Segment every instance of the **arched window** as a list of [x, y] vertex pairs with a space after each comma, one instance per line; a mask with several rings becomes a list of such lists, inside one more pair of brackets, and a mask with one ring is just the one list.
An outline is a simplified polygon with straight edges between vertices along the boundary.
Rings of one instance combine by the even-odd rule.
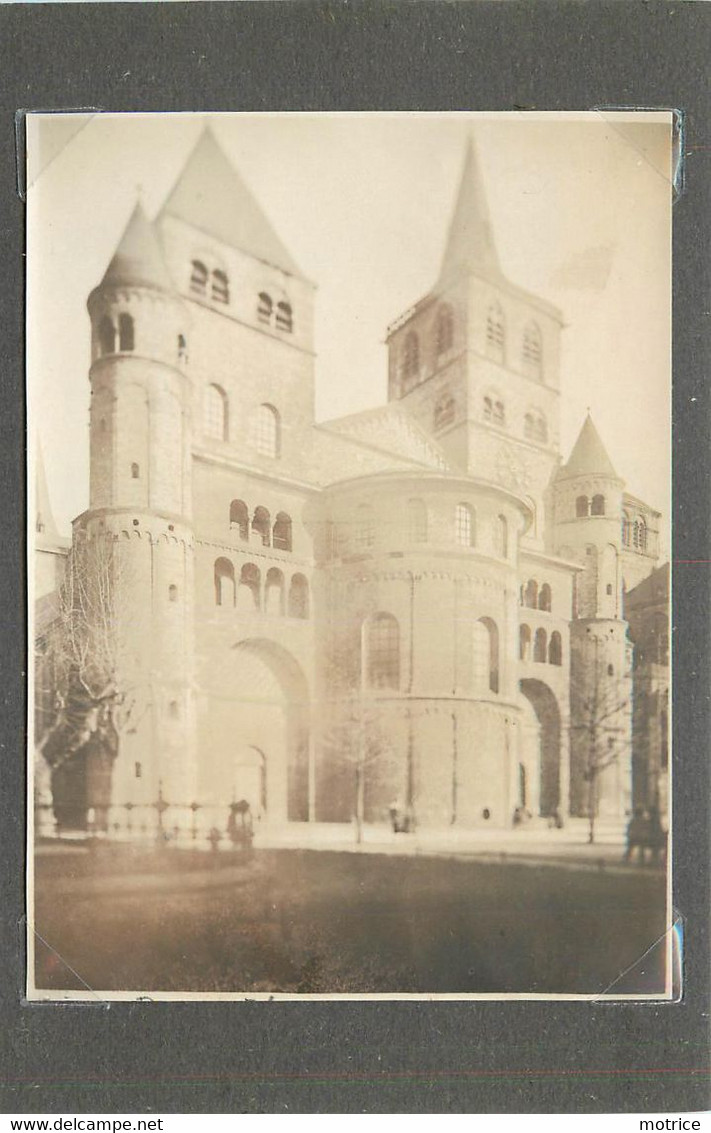
[[358, 507], [356, 511], [354, 538], [354, 543], [357, 548], [361, 550], [371, 547], [374, 543], [375, 539], [375, 526], [372, 506], [366, 503], [362, 503]]
[[100, 349], [102, 354], [110, 354], [115, 352], [115, 342], [116, 338], [115, 329], [111, 319], [107, 315], [100, 320], [98, 335], [99, 334]]
[[483, 415], [485, 420], [491, 421], [493, 418], [493, 399], [488, 395], [483, 398]]
[[249, 517], [247, 505], [243, 500], [232, 500], [230, 506], [229, 518], [230, 524], [230, 528], [238, 530], [240, 538], [244, 541], [249, 541]]
[[275, 407], [266, 403], [259, 406], [253, 419], [252, 430], [252, 443], [257, 452], [261, 455], [275, 459], [280, 455], [280, 421], [279, 414]]
[[290, 516], [283, 512], [279, 512], [276, 517], [273, 530], [273, 548], [286, 551], [292, 551], [292, 522]]
[[413, 331], [409, 331], [404, 338], [401, 372], [403, 392], [407, 392], [413, 385], [418, 377], [420, 368], [419, 349], [419, 340], [417, 334]]
[[551, 604], [552, 594], [550, 584], [544, 583], [540, 588], [538, 604], [538, 608], [543, 611], [550, 612], [551, 610]]
[[644, 518], [640, 517], [635, 519], [633, 526], [633, 543], [636, 550], [647, 550], [647, 527]]
[[290, 617], [294, 618], [305, 619], [309, 618], [309, 591], [308, 582], [304, 575], [299, 573], [292, 576], [289, 592], [288, 612]]
[[529, 625], [521, 624], [519, 632], [520, 660], [529, 661], [531, 650], [531, 631]]
[[534, 662], [540, 662], [545, 663], [547, 659], [547, 635], [544, 629], [540, 628], [536, 630], [534, 642]]
[[505, 354], [505, 326], [503, 310], [497, 301], [489, 307], [486, 324], [486, 345], [487, 353], [498, 361], [503, 362]]
[[271, 321], [273, 309], [273, 302], [269, 294], [265, 292], [260, 292], [258, 298], [257, 313], [257, 317], [260, 322], [268, 325]]
[[119, 329], [119, 350], [125, 352], [133, 351], [135, 346], [134, 327], [134, 322], [132, 317], [125, 313], [121, 313], [118, 321]]
[[456, 505], [455, 514], [455, 540], [458, 545], [462, 546], [471, 547], [475, 546], [476, 540], [476, 520], [475, 513], [471, 506], [465, 503], [461, 503]]
[[575, 513], [577, 518], [583, 517], [587, 517], [589, 513], [589, 501], [587, 496], [583, 495], [577, 497], [575, 503]]
[[168, 588], [168, 595], [169, 601], [174, 603], [178, 601], [178, 587], [174, 584], [170, 584]]
[[628, 513], [624, 511], [622, 518], [622, 541], [623, 545], [628, 547], [631, 545], [632, 535], [632, 523]]
[[548, 660], [551, 665], [562, 666], [562, 640], [559, 631], [554, 631], [551, 635], [549, 646]]
[[204, 263], [198, 260], [193, 260], [191, 266], [190, 289], [193, 293], [202, 296], [206, 295], [208, 275], [208, 270]]
[[505, 411], [503, 402], [496, 400], [493, 404], [493, 408], [492, 419], [494, 423], [502, 426], [505, 425]]
[[140, 467], [138, 463], [134, 462], [131, 465], [131, 475], [132, 479], [140, 479]]
[[255, 510], [252, 522], [252, 531], [258, 533], [261, 537], [263, 546], [267, 547], [270, 545], [271, 531], [271, 525], [270, 514], [268, 510], [262, 506], [258, 506]]
[[592, 497], [591, 506], [591, 515], [596, 516], [605, 516], [605, 497], [601, 494], [597, 494]]
[[529, 579], [526, 584], [524, 595], [524, 602], [525, 606], [535, 609], [538, 607], [538, 585], [536, 581], [537, 580]]
[[215, 563], [214, 569], [215, 601], [217, 606], [235, 606], [235, 580], [234, 567], [231, 561], [225, 558], [218, 558]]
[[531, 376], [540, 377], [542, 369], [542, 351], [540, 331], [536, 323], [529, 323], [524, 330], [522, 355], [524, 372]]
[[216, 384], [209, 384], [205, 392], [204, 403], [204, 413], [203, 430], [206, 437], [223, 441], [228, 440], [228, 400], [225, 391]]
[[400, 646], [398, 621], [389, 613], [377, 613], [365, 623], [364, 629], [366, 662], [366, 678], [369, 686], [375, 688], [398, 689], [400, 685]]
[[187, 361], [187, 341], [185, 335], [181, 333], [177, 337], [177, 345], [178, 359], [182, 361]]
[[543, 443], [547, 442], [548, 436], [547, 422], [542, 412], [536, 409], [531, 409], [525, 414], [524, 421], [524, 436], [528, 439]]
[[448, 390], [444, 390], [439, 396], [435, 403], [433, 418], [433, 424], [435, 429], [440, 429], [451, 423], [454, 420], [456, 412], [456, 404], [454, 399]]
[[277, 329], [290, 333], [293, 331], [293, 314], [291, 305], [283, 300], [277, 303], [276, 316], [276, 325]]
[[255, 564], [247, 563], [242, 566], [241, 570], [237, 598], [237, 606], [244, 612], [249, 612], [260, 609], [260, 598], [261, 578], [259, 569]]
[[274, 616], [283, 616], [284, 612], [284, 577], [282, 572], [276, 568], [270, 568], [267, 572], [265, 583], [265, 611], [267, 615]]
[[482, 617], [473, 626], [473, 670], [475, 687], [481, 691], [487, 690], [498, 694], [499, 688], [499, 636], [497, 624], [490, 618]]
[[496, 552], [501, 558], [508, 558], [508, 524], [505, 516], [499, 514], [495, 521], [495, 530]]
[[452, 348], [454, 335], [454, 326], [452, 309], [448, 304], [444, 304], [439, 308], [436, 325], [436, 353], [439, 356], [447, 352]]
[[171, 719], [178, 719], [180, 715], [180, 709], [179, 702], [175, 700], [171, 700], [168, 705], [168, 713]]
[[211, 296], [214, 301], [225, 304], [229, 304], [229, 282], [226, 273], [220, 269], [215, 269], [212, 273], [212, 281]]
[[427, 541], [428, 529], [427, 507], [422, 499], [412, 499], [408, 501], [408, 534], [410, 542], [419, 543], [423, 543]]
[[611, 677], [614, 676], [614, 665], [610, 663], [610, 664], [607, 665], [607, 675]]

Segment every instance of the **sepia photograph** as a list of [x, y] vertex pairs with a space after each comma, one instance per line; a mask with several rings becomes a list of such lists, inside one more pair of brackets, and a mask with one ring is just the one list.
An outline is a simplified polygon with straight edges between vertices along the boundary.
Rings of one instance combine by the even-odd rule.
[[670, 111], [592, 113], [35, 114], [27, 115], [28, 695], [28, 998], [36, 1000], [399, 998], [671, 999], [679, 995], [680, 941], [671, 906], [670, 823], [671, 224], [678, 125]]

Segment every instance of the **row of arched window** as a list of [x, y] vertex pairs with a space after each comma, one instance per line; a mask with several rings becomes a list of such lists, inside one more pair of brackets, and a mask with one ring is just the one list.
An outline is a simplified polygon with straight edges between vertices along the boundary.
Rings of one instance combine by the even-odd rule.
[[550, 585], [546, 582], [539, 586], [538, 582], [533, 579], [529, 579], [524, 586], [521, 587], [520, 596], [521, 605], [525, 607], [550, 612], [552, 607], [552, 594]]
[[229, 281], [226, 273], [220, 268], [211, 269], [201, 260], [195, 259], [191, 262], [190, 291], [201, 298], [210, 298], [212, 301], [228, 305], [230, 297]]
[[[456, 401], [449, 390], [444, 390], [436, 400], [433, 412], [433, 426], [436, 431], [442, 429], [454, 422], [456, 415]], [[545, 443], [548, 439], [548, 430], [546, 418], [540, 410], [531, 408], [524, 415], [524, 438]], [[506, 426], [506, 412], [503, 400], [495, 393], [487, 393], [482, 400], [482, 415], [484, 420], [502, 428]]]
[[519, 632], [520, 654], [521, 661], [528, 661], [532, 660], [537, 663], [547, 663], [558, 666], [562, 666], [562, 641], [561, 634], [557, 631], [551, 633], [549, 641], [545, 629], [539, 627], [532, 638], [531, 628], [527, 625], [522, 623]]
[[121, 313], [118, 317], [117, 326], [107, 314], [100, 321], [98, 331], [100, 351], [102, 355], [118, 352], [132, 352], [135, 348], [134, 319], [127, 313]]
[[[230, 288], [228, 276], [221, 268], [209, 268], [202, 260], [194, 259], [191, 264], [190, 287], [191, 292], [201, 298], [209, 299], [214, 302], [227, 305], [230, 301]], [[256, 315], [259, 322], [287, 333], [293, 333], [293, 312], [291, 304], [284, 300], [275, 302], [267, 292], [262, 291], [257, 295]]]
[[274, 566], [266, 571], [263, 589], [260, 569], [254, 563], [244, 563], [237, 578], [233, 562], [223, 556], [215, 560], [214, 571], [215, 603], [219, 606], [235, 607], [243, 613], [263, 612], [268, 615], [305, 619], [309, 618], [309, 590], [307, 578], [300, 572], [291, 577], [287, 593], [285, 577], [282, 571]]
[[265, 292], [260, 292], [258, 296], [257, 313], [258, 321], [264, 325], [277, 327], [276, 329], [289, 333], [293, 332], [293, 311], [291, 305], [287, 302], [282, 300], [275, 303], [270, 295]]
[[[379, 612], [366, 619], [362, 628], [362, 640], [365, 661], [364, 672], [366, 683], [371, 688], [397, 691], [400, 687], [401, 677], [400, 646], [400, 629], [397, 619], [389, 613]], [[482, 692], [486, 690], [499, 693], [499, 635], [496, 621], [487, 617], [482, 617], [473, 625], [472, 650], [473, 684]]]
[[606, 513], [605, 496], [601, 494], [596, 494], [590, 498], [586, 495], [581, 495], [576, 498], [575, 508], [576, 518], [591, 516], [604, 516]]
[[[250, 422], [249, 435], [249, 442], [259, 454], [275, 459], [280, 456], [281, 446], [281, 419], [278, 411], [272, 404], [264, 403], [255, 409]], [[229, 400], [224, 388], [214, 383], [207, 386], [205, 393], [203, 408], [203, 432], [205, 437], [225, 441], [229, 440]]]
[[[117, 352], [133, 352], [136, 347], [134, 318], [125, 312], [118, 315], [117, 325], [108, 314], [101, 319], [98, 330], [99, 347], [101, 355], [113, 354]], [[187, 342], [184, 334], [177, 334], [177, 356], [179, 361], [185, 362], [187, 358]]]
[[259, 535], [263, 546], [285, 551], [292, 551], [292, 521], [290, 516], [282, 511], [278, 512], [272, 526], [270, 511], [261, 505], [256, 507], [250, 520], [249, 508], [243, 500], [235, 499], [230, 502], [229, 517], [230, 528], [237, 531], [242, 541], [249, 542], [250, 531]]
[[[399, 368], [402, 394], [408, 392], [419, 379], [422, 368], [422, 355], [420, 337], [415, 330], [409, 330], [404, 338]], [[494, 302], [488, 309], [486, 319], [485, 342], [487, 354], [502, 364], [506, 361], [507, 339], [504, 313], [500, 303]], [[540, 330], [536, 323], [532, 322], [524, 328], [520, 357], [522, 371], [530, 376], [540, 378], [542, 374], [542, 342]], [[454, 315], [451, 307], [444, 303], [438, 310], [435, 323], [433, 346], [436, 364], [454, 346]]]
[[629, 513], [625, 512], [622, 518], [622, 540], [623, 546], [630, 547], [636, 550], [646, 551], [648, 546], [648, 529], [644, 518], [640, 516], [632, 517]]
[[[369, 503], [361, 503], [356, 509], [353, 531], [352, 546], [358, 550], [366, 550], [374, 546], [376, 541], [376, 516], [374, 508]], [[454, 541], [461, 547], [477, 547], [477, 517], [475, 509], [469, 503], [458, 503], [454, 511]], [[409, 499], [406, 509], [406, 537], [409, 542], [424, 543], [428, 541], [428, 511], [425, 502], [420, 499]], [[508, 558], [508, 524], [505, 516], [499, 514], [494, 520], [494, 552], [502, 558]], [[331, 554], [340, 554], [336, 525], [331, 524], [329, 537]]]

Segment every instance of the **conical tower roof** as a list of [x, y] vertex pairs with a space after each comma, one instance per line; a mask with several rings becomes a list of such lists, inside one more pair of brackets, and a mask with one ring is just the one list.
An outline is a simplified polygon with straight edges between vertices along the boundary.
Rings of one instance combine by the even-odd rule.
[[473, 140], [468, 141], [463, 171], [440, 273], [440, 283], [471, 274], [500, 278], [502, 274], [497, 254], [487, 200]]
[[161, 215], [171, 215], [215, 237], [222, 242], [292, 274], [301, 275], [298, 267], [254, 197], [225, 155], [210, 130], [205, 130], [201, 135], [178, 180], [161, 211]]
[[589, 412], [566, 465], [562, 466], [557, 475], [557, 479], [567, 479], [581, 476], [592, 475], [605, 477], [617, 480], [619, 479], [591, 417]]
[[156, 234], [145, 213], [141, 204], [137, 203], [114, 255], [102, 281], [102, 286], [136, 285], [171, 290], [172, 286]]

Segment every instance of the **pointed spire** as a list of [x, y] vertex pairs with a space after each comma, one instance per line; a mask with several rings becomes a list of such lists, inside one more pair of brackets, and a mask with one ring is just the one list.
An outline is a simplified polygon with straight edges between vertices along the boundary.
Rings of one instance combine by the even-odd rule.
[[41, 535], [44, 542], [56, 543], [60, 537], [51, 507], [43, 456], [41, 446], [38, 439], [35, 446], [35, 530], [37, 535]]
[[206, 128], [199, 139], [161, 212], [161, 216], [170, 215], [215, 237], [220, 241], [292, 274], [301, 275], [298, 267], [254, 197], [223, 152], [210, 130]]
[[102, 281], [102, 286], [138, 285], [161, 289], [172, 290], [172, 286], [162, 255], [156, 234], [144, 211], [140, 201], [135, 207], [114, 255]]
[[500, 278], [502, 274], [498, 259], [487, 201], [473, 139], [469, 137], [463, 171], [440, 273], [440, 282], [471, 274]]
[[593, 475], [606, 477], [617, 480], [619, 479], [590, 415], [589, 411], [567, 463], [561, 467], [557, 475], [557, 479], [567, 479], [580, 476]]

